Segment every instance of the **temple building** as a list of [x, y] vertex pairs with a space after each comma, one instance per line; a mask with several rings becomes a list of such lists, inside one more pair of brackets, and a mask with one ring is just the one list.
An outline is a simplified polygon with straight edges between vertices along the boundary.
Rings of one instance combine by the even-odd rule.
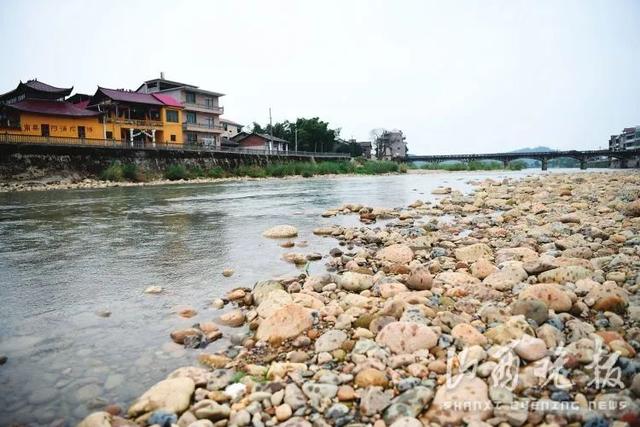
[[182, 104], [169, 95], [157, 93], [150, 94], [124, 90], [120, 90], [98, 87], [96, 92], [87, 103], [86, 108], [103, 114], [103, 133], [102, 138], [141, 143], [183, 143], [182, 114]]
[[36, 80], [30, 80], [24, 83], [20, 82], [15, 89], [0, 96], [0, 132], [32, 136], [78, 138], [102, 138], [102, 128], [99, 120], [100, 112], [88, 110], [64, 100], [74, 88], [58, 88]]
[[68, 97], [74, 88], [60, 88], [35, 80], [30, 80], [24, 83], [20, 82], [15, 89], [0, 96], [0, 132], [17, 136], [15, 141], [22, 141], [18, 136], [34, 136], [51, 138], [102, 139], [133, 143], [151, 144], [158, 143], [183, 143], [182, 104], [170, 95], [160, 93], [148, 94], [131, 91], [110, 89], [99, 87], [94, 95], [78, 94]]

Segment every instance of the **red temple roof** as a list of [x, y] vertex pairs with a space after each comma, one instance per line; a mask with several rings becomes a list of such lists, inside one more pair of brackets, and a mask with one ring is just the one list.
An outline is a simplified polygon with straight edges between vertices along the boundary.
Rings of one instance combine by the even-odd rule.
[[103, 99], [108, 99], [121, 102], [152, 105], [162, 105], [164, 104], [150, 94], [133, 92], [132, 91], [120, 90], [99, 87], [89, 104], [90, 105], [96, 105]]
[[182, 108], [182, 104], [172, 96], [166, 94], [156, 93], [152, 93], [153, 98], [154, 97], [164, 104], [171, 107]]
[[24, 83], [20, 83], [33, 89], [44, 92], [61, 93], [66, 92], [70, 93], [73, 88], [60, 88], [41, 82], [37, 80], [30, 80]]
[[2, 101], [10, 103], [25, 99], [62, 99], [70, 94], [73, 88], [60, 88], [35, 80], [30, 80], [24, 83], [21, 81], [15, 89], [0, 95], [0, 101]]
[[99, 115], [99, 112], [84, 109], [65, 101], [43, 100], [26, 100], [11, 104], [6, 106], [19, 111], [40, 114], [64, 116], [77, 117], [90, 117]]

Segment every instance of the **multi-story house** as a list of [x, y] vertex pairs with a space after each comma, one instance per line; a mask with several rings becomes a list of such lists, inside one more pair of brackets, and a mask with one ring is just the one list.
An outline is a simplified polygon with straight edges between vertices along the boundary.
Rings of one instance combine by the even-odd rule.
[[640, 126], [635, 126], [637, 127], [632, 127], [623, 129], [622, 133], [618, 135], [612, 135], [609, 141], [609, 148], [612, 150], [623, 150], [635, 148], [640, 148]]
[[402, 131], [398, 130], [388, 131], [384, 130], [377, 138], [375, 142], [376, 144], [376, 156], [378, 159], [391, 160], [406, 157], [407, 151], [406, 137], [404, 137]]
[[241, 132], [244, 126], [240, 124], [224, 118], [220, 118], [220, 122], [223, 128], [223, 132], [222, 137], [229, 139], [233, 138], [233, 137]]
[[[624, 128], [621, 134], [611, 136], [609, 142], [609, 149], [613, 151], [620, 151], [640, 148], [640, 126], [633, 126], [635, 127]], [[640, 167], [640, 156], [622, 160], [620, 159], [612, 158], [611, 163], [611, 167]]]
[[176, 82], [165, 79], [162, 72], [160, 78], [146, 81], [136, 91], [142, 93], [158, 93], [167, 94], [181, 102], [184, 108], [182, 122], [184, 142], [188, 144], [193, 144], [213, 146], [219, 146], [224, 129], [220, 122], [220, 116], [225, 110], [220, 104], [219, 98], [225, 95], [220, 93], [201, 89], [194, 85]]

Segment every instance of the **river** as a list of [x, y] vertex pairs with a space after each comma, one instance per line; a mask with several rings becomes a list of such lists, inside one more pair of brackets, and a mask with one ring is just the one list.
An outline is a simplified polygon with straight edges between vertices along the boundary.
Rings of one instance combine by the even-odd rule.
[[[408, 175], [242, 181], [217, 183], [0, 194], [0, 353], [9, 357], [0, 370], [0, 425], [16, 422], [38, 425], [71, 425], [92, 411], [114, 402], [125, 408], [135, 397], [179, 366], [196, 364], [197, 350], [185, 350], [170, 341], [169, 331], [214, 318], [222, 312], [211, 308], [211, 301], [237, 286], [252, 286], [256, 280], [299, 273], [296, 268], [280, 259], [285, 250], [275, 241], [260, 237], [263, 230], [277, 224], [292, 224], [301, 231], [296, 241], [308, 240], [308, 247], [292, 251], [325, 253], [337, 244], [333, 239], [314, 236], [310, 230], [324, 224], [355, 224], [355, 215], [321, 219], [322, 211], [348, 203], [361, 203], [369, 206], [400, 207], [419, 199], [435, 201], [430, 191], [442, 184], [467, 193], [473, 180], [522, 176], [542, 172], [530, 170], [518, 172], [439, 173]], [[191, 306], [199, 312], [195, 318], [183, 319], [175, 313], [183, 306]], [[144, 294], [145, 287], [159, 285], [166, 290], [160, 295]], [[227, 337], [209, 346], [206, 351], [214, 351], [229, 342]], [[237, 272], [230, 278], [223, 277], [221, 271], [229, 266]], [[324, 271], [323, 261], [313, 263], [313, 271]], [[95, 314], [101, 310], [110, 310], [110, 318]], [[223, 328], [226, 337], [239, 332]]]

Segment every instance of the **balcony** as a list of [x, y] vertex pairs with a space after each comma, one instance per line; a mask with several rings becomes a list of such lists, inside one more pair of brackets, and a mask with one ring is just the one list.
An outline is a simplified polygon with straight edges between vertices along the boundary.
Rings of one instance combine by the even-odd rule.
[[162, 128], [163, 124], [162, 121], [156, 120], [143, 120], [135, 119], [117, 118], [107, 117], [106, 120], [107, 123], [115, 123], [115, 124], [131, 126], [138, 128]]
[[194, 103], [184, 102], [184, 106], [185, 110], [190, 111], [195, 111], [214, 114], [220, 115], [224, 113], [224, 107], [220, 106], [216, 106], [198, 103]]
[[216, 124], [211, 125], [202, 123], [192, 123], [185, 122], [183, 125], [183, 129], [186, 131], [204, 132], [215, 133], [223, 133], [224, 129], [222, 125]]

